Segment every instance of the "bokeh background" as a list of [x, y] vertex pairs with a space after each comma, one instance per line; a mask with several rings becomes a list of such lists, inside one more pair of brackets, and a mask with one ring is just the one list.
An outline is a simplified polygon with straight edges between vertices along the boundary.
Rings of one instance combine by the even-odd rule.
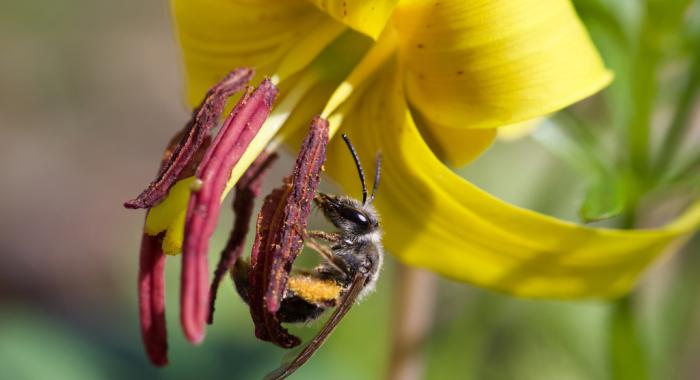
[[[181, 379], [204, 378], [257, 379], [278, 364], [285, 352], [255, 339], [248, 312], [227, 281], [221, 293], [216, 321], [202, 347], [187, 345], [179, 330], [177, 312], [179, 259], [168, 260], [168, 320], [171, 339], [171, 366], [158, 370], [151, 367], [143, 353], [138, 326], [136, 291], [137, 254], [143, 215], [120, 207], [123, 201], [135, 195], [154, 174], [164, 143], [189, 117], [184, 103], [182, 69], [166, 2], [62, 0], [0, 0], [0, 379]], [[653, 78], [652, 138], [659, 133], [694, 75], [693, 56], [698, 56], [698, 4], [687, 0], [657, 1], [663, 9], [681, 9], [676, 16], [644, 15], [644, 1], [576, 0], [577, 7], [608, 64], [616, 71], [617, 81], [611, 88], [543, 124], [532, 135], [512, 141], [501, 140], [473, 165], [459, 170], [464, 176], [507, 201], [575, 221], [588, 186], [582, 175], [555, 148], [560, 141], [553, 131], [578, 122], [606, 140], [614, 158], [618, 125], [637, 109], [634, 86]], [[569, 302], [519, 300], [438, 278], [434, 323], [426, 343], [426, 379], [610, 379], [609, 335], [612, 305], [603, 301]], [[700, 240], [696, 237], [675, 255], [654, 266], [637, 289], [637, 316], [652, 379], [700, 379]], [[396, 261], [389, 259], [376, 293], [352, 311], [323, 348], [296, 377], [312, 379], [383, 379], [388, 365]], [[663, 63], [644, 73], [633, 41], [648, 42]], [[692, 156], [700, 127], [700, 111], [691, 96], [689, 123], [694, 129], [684, 141], [683, 151]], [[225, 212], [212, 246], [222, 246], [232, 217]], [[290, 163], [271, 175], [266, 187], [271, 188]], [[674, 197], [689, 197], [689, 187], [679, 187]], [[644, 223], [659, 224], [652, 214]], [[306, 336], [314, 329], [295, 329]]]

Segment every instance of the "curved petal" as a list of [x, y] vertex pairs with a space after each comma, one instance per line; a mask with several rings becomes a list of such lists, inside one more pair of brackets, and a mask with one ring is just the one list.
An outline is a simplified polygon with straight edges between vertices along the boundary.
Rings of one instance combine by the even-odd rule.
[[[452, 172], [438, 160], [420, 136], [402, 97], [387, 95], [401, 92], [398, 74], [387, 74], [356, 94], [357, 103], [353, 109], [339, 109], [344, 115], [342, 127], [353, 140], [361, 157], [367, 160], [379, 149], [384, 155], [381, 184], [376, 200], [385, 231], [385, 246], [407, 264], [428, 268], [453, 279], [520, 296], [567, 298], [596, 297], [613, 297], [629, 290], [635, 283], [640, 273], [664, 252], [679, 237], [686, 235], [700, 223], [700, 201], [674, 222], [658, 229], [642, 230], [620, 230], [592, 228], [568, 222], [510, 205], [488, 194]], [[327, 164], [330, 174], [347, 189], [355, 190], [359, 188], [351, 159], [339, 139], [333, 139]]]
[[553, 112], [594, 93], [610, 82], [612, 76], [604, 67], [584, 28], [568, 0], [477, 0], [473, 1], [445, 0], [438, 1], [408, 0], [400, 3], [392, 19], [399, 35], [401, 63], [407, 68], [405, 83], [410, 104], [417, 109], [431, 122], [456, 128], [489, 128], [515, 123]]
[[546, 117], [540, 117], [513, 124], [505, 126], [498, 128], [498, 138], [503, 141], [515, 141], [530, 135], [535, 131], [540, 124], [542, 124]]
[[399, 0], [308, 0], [315, 4], [318, 8], [337, 20], [342, 22], [351, 28], [369, 36], [376, 40], [384, 28], [396, 5]]
[[423, 138], [435, 155], [443, 161], [453, 166], [463, 166], [475, 159], [482, 153], [491, 146], [500, 130], [494, 129], [476, 129], [454, 128], [435, 124], [427, 121], [422, 118], [420, 114], [415, 114], [414, 118]]
[[233, 68], [242, 66], [255, 67], [259, 76], [278, 76], [281, 81], [301, 69], [311, 62], [321, 50], [345, 29], [344, 25], [327, 16], [311, 5], [301, 0], [279, 0], [275, 1], [253, 0], [171, 0], [173, 15], [184, 58], [187, 82], [187, 99], [189, 105], [196, 105], [208, 88]]

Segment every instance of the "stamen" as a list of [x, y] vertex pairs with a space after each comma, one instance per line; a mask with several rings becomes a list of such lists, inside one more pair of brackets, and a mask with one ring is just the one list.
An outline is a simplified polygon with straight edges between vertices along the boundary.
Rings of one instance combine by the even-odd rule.
[[328, 140], [328, 121], [316, 116], [311, 125], [310, 131], [303, 143], [292, 174], [286, 178], [283, 186], [274, 190], [266, 199], [257, 221], [256, 239], [251, 256], [251, 269], [249, 281], [250, 307], [255, 327], [256, 336], [260, 339], [272, 342], [282, 347], [290, 348], [299, 344], [300, 340], [286, 331], [276, 317], [287, 283], [292, 264], [303, 247], [301, 231], [305, 230], [325, 159]]
[[[287, 228], [280, 237], [284, 238], [277, 241], [275, 254], [271, 256], [273, 272], [285, 268], [290, 267], [296, 257], [303, 247], [303, 240], [300, 235], [300, 231], [306, 230], [307, 220], [313, 204], [313, 200], [320, 180], [320, 174], [326, 155], [326, 148], [328, 141], [328, 122], [320, 117], [315, 117], [311, 125], [310, 131], [302, 145], [294, 167], [291, 185], [291, 189], [285, 204], [285, 227], [297, 226], [294, 228]], [[286, 277], [276, 276], [268, 287], [266, 298], [268, 311], [275, 312], [279, 309], [282, 295], [286, 286]]]
[[209, 240], [215, 229], [221, 205], [221, 198], [232, 170], [235, 166], [267, 118], [279, 90], [266, 78], [253, 93], [247, 92], [234, 108], [204, 156], [195, 176], [202, 181], [200, 190], [192, 193], [189, 202], [185, 226], [185, 236], [183, 244], [183, 262], [181, 278], [181, 321], [185, 335], [194, 344], [200, 343], [204, 337], [204, 328], [208, 314], [208, 293], [209, 289], [207, 253]]
[[254, 70], [247, 68], [240, 68], [231, 72], [220, 82], [209, 90], [204, 100], [193, 112], [192, 117], [181, 132], [177, 136], [181, 136], [176, 146], [171, 145], [166, 152], [166, 163], [162, 166], [156, 179], [150, 183], [146, 189], [136, 198], [126, 202], [124, 206], [131, 209], [144, 208], [151, 208], [165, 197], [172, 186], [181, 176], [183, 171], [191, 162], [209, 134], [211, 130], [217, 123], [224, 109], [226, 102], [230, 96], [244, 88], [254, 75]]
[[[246, 168], [251, 164], [264, 149], [271, 151], [275, 151], [281, 142], [280, 137], [284, 135], [284, 131], [281, 127], [285, 124], [292, 112], [307, 94], [310, 88], [318, 82], [317, 76], [307, 72], [280, 100], [275, 107], [259, 132], [252, 141], [250, 147], [243, 155], [234, 169], [231, 174], [231, 180], [233, 181], [241, 177]], [[226, 193], [232, 189], [233, 185], [229, 182], [225, 191]]]
[[259, 196], [263, 180], [268, 170], [277, 157], [277, 154], [264, 151], [248, 169], [236, 184], [236, 191], [233, 203], [233, 208], [235, 216], [235, 222], [226, 246], [221, 254], [210, 289], [208, 324], [212, 324], [219, 285], [224, 275], [232, 269], [243, 250], [253, 210], [255, 198]]
[[165, 314], [165, 283], [164, 278], [165, 256], [161, 248], [162, 235], [152, 236], [144, 233], [142, 239], [140, 253], [139, 278], [139, 305], [141, 332], [145, 348], [149, 358], [154, 365], [161, 367], [168, 363], [167, 352], [168, 347]]
[[251, 316], [255, 326], [255, 334], [259, 339], [272, 342], [282, 347], [287, 348], [295, 347], [301, 343], [299, 338], [291, 334], [282, 326], [274, 313], [270, 313], [266, 308], [264, 298], [266, 294], [267, 285], [275, 275], [283, 275], [282, 273], [274, 274], [265, 269], [270, 266], [269, 259], [271, 245], [269, 240], [274, 239], [274, 232], [283, 228], [284, 222], [282, 217], [285, 206], [285, 201], [292, 187], [286, 182], [284, 186], [273, 190], [266, 198], [257, 220], [256, 229], [256, 237], [251, 256], [251, 268], [249, 276], [248, 296]]

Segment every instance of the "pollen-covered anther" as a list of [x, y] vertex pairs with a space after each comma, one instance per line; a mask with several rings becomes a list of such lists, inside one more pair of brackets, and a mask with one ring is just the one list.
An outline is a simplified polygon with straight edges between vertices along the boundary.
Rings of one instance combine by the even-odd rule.
[[250, 166], [236, 184], [233, 205], [233, 209], [235, 216], [235, 222], [226, 246], [223, 250], [210, 287], [208, 324], [212, 324], [215, 307], [215, 303], [220, 283], [224, 275], [232, 269], [237, 260], [241, 256], [245, 243], [245, 239], [248, 233], [250, 220], [252, 216], [255, 198], [259, 196], [264, 178], [271, 165], [277, 159], [277, 154], [264, 151]]
[[181, 179], [187, 170], [196, 159], [197, 154], [202, 151], [212, 129], [218, 122], [223, 111], [228, 98], [245, 87], [254, 75], [254, 70], [249, 68], [239, 68], [229, 73], [224, 79], [209, 90], [201, 104], [193, 111], [191, 119], [185, 126], [173, 139], [166, 150], [162, 165], [157, 176], [139, 196], [126, 202], [123, 206], [133, 209], [153, 207], [165, 197], [170, 189], [178, 179]]
[[152, 363], [157, 366], [165, 366], [168, 362], [167, 352], [168, 346], [165, 313], [165, 281], [164, 277], [165, 265], [165, 256], [161, 247], [162, 235], [152, 236], [144, 233], [142, 237], [140, 256], [138, 285], [140, 323], [143, 341], [147, 354]]
[[253, 92], [250, 88], [235, 106], [204, 155], [195, 175], [201, 182], [198, 191], [191, 193], [185, 221], [185, 235], [183, 245], [181, 284], [181, 322], [186, 338], [193, 343], [200, 343], [204, 337], [204, 329], [209, 312], [208, 248], [210, 238], [215, 229], [221, 205], [221, 198], [232, 171], [269, 115], [278, 91], [269, 79], [265, 79]]
[[249, 281], [250, 307], [257, 337], [289, 349], [299, 344], [300, 340], [282, 327], [276, 315], [286, 288], [292, 264], [303, 247], [301, 231], [305, 230], [316, 190], [320, 181], [321, 168], [325, 160], [328, 137], [328, 122], [320, 117], [315, 117], [311, 124], [310, 130], [300, 149], [292, 175], [286, 178], [282, 186], [274, 190], [266, 198], [257, 220], [256, 237], [251, 256], [251, 269]]

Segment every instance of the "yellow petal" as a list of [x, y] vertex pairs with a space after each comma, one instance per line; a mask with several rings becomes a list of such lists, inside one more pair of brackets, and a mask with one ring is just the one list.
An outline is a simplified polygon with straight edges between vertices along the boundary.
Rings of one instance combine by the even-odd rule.
[[408, 69], [405, 80], [409, 102], [427, 119], [435, 124], [461, 128], [488, 128], [511, 124], [551, 113], [596, 92], [610, 82], [612, 76], [605, 68], [569, 0], [442, 0], [438, 1], [406, 0], [399, 4], [392, 19], [399, 35], [401, 63]]
[[[630, 290], [642, 272], [675, 242], [697, 227], [700, 222], [700, 201], [690, 208], [676, 221], [661, 228], [645, 230], [620, 230], [593, 228], [561, 220], [511, 205], [488, 194], [452, 172], [438, 160], [421, 137], [401, 96], [400, 81], [386, 74], [355, 94], [357, 101], [352, 109], [341, 108], [337, 111], [344, 113], [342, 130], [350, 135], [367, 167], [377, 150], [382, 150], [384, 157], [381, 183], [376, 200], [385, 234], [385, 247], [407, 264], [428, 268], [453, 279], [520, 296], [558, 298], [613, 297]], [[359, 186], [350, 156], [339, 139], [333, 139], [326, 167], [330, 174], [355, 195]]]
[[462, 166], [472, 161], [492, 145], [500, 129], [474, 129], [454, 128], [435, 124], [421, 118], [420, 115], [416, 115], [416, 123], [419, 127], [422, 136], [433, 152], [439, 159], [453, 166]]
[[539, 117], [537, 118], [505, 126], [498, 128], [498, 138], [503, 141], [514, 141], [530, 135], [543, 121], [545, 117]]
[[369, 36], [376, 40], [384, 28], [398, 0], [310, 0], [310, 2], [315, 4], [318, 8], [337, 20], [356, 30]]
[[171, 0], [178, 38], [182, 47], [187, 81], [187, 101], [192, 106], [198, 104], [208, 89], [234, 67], [251, 66], [257, 70], [258, 77], [276, 75], [283, 80], [308, 65], [326, 45], [332, 41], [345, 29], [344, 25], [327, 16], [311, 5], [301, 0], [257, 0], [251, 1], [235, 0]]
[[293, 110], [276, 140], [284, 141], [288, 146], [295, 147], [299, 146], [308, 133], [308, 127], [311, 119], [320, 113], [328, 103], [331, 96], [348, 77], [350, 73], [357, 70], [358, 62], [363, 62], [367, 60], [368, 52], [374, 45], [370, 39], [363, 35], [351, 30], [347, 30], [323, 51], [309, 67], [308, 70], [319, 73], [313, 85], [309, 89], [304, 97]]
[[[384, 31], [376, 42], [370, 48], [349, 74], [337, 88], [328, 100], [322, 112], [322, 117], [327, 118], [339, 107], [347, 101], [351, 96], [355, 89], [363, 85], [367, 80], [375, 75], [376, 71], [384, 67], [386, 62], [394, 57], [398, 42], [396, 33], [393, 29], [389, 28]], [[329, 134], [332, 138], [336, 129], [331, 122]]]

